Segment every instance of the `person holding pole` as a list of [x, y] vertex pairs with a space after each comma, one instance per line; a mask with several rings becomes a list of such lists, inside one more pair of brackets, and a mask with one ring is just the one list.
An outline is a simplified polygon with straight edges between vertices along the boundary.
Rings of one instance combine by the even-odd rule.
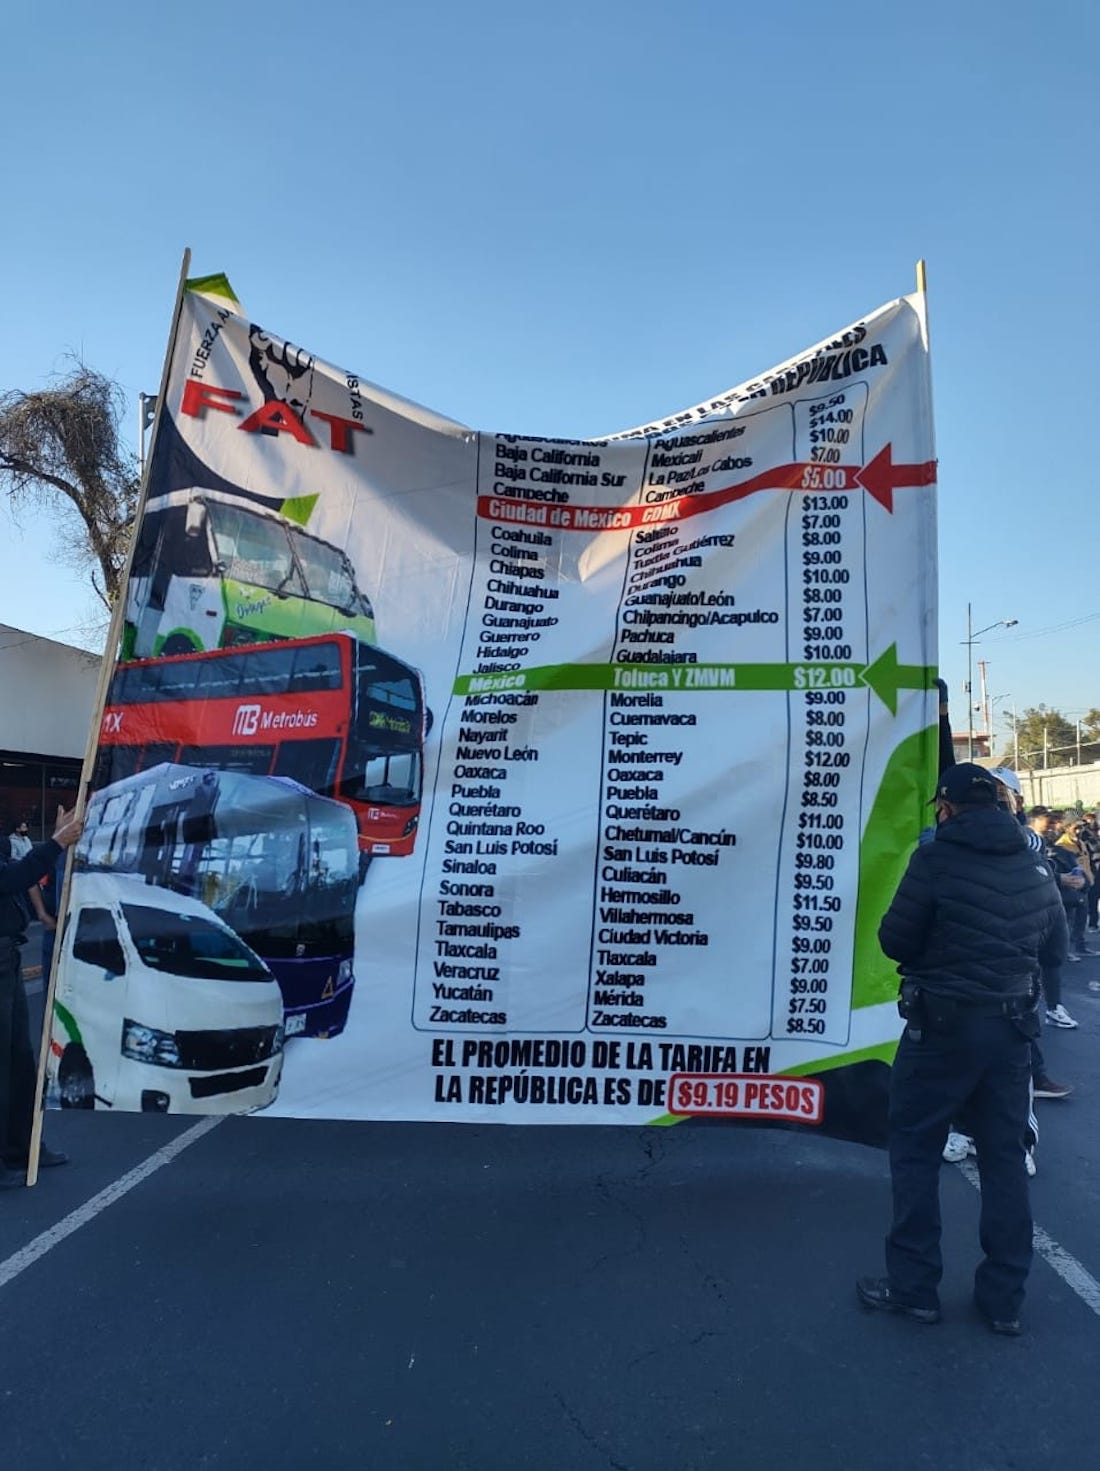
[[[20, 949], [25, 940], [26, 912], [19, 901], [55, 863], [61, 853], [80, 839], [84, 819], [59, 807], [53, 838], [35, 846], [23, 858], [13, 862], [6, 844], [0, 851], [0, 1151], [0, 1190], [23, 1185], [34, 1118], [37, 1066], [30, 1034], [28, 1006], [22, 977]], [[67, 1163], [67, 1155], [42, 1147], [38, 1163], [49, 1166]]]

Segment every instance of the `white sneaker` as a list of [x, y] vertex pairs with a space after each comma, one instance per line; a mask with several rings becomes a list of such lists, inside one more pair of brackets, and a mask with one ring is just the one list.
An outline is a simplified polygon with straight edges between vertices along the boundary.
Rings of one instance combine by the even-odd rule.
[[970, 1137], [952, 1130], [948, 1136], [942, 1155], [945, 1162], [954, 1163], [962, 1162], [970, 1155], [976, 1155], [976, 1148], [973, 1141]]
[[1047, 1020], [1053, 1025], [1062, 1028], [1071, 1029], [1075, 1028], [1080, 1024], [1065, 1010], [1064, 1005], [1060, 1004], [1054, 1008], [1046, 1011]]
[[1034, 1177], [1037, 1172], [1033, 1149], [1025, 1151], [1024, 1159], [1026, 1172], [1029, 1177]]

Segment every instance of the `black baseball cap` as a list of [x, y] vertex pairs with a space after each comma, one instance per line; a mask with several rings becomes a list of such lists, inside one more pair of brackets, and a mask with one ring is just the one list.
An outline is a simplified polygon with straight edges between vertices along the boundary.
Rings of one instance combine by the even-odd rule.
[[956, 805], [996, 805], [998, 801], [998, 783], [987, 769], [970, 762], [962, 762], [947, 768], [941, 775], [937, 786], [935, 800], [945, 800]]

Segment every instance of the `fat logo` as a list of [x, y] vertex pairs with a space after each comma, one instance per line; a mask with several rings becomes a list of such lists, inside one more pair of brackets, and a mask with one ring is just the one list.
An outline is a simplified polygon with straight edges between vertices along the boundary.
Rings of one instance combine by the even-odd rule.
[[196, 608], [202, 596], [203, 590], [201, 584], [191, 583], [188, 591], [190, 607], [193, 612]]
[[263, 393], [265, 402], [277, 401], [289, 405], [301, 419], [310, 403], [313, 389], [314, 359], [308, 352], [270, 334], [256, 324], [249, 324], [249, 367], [253, 377]]

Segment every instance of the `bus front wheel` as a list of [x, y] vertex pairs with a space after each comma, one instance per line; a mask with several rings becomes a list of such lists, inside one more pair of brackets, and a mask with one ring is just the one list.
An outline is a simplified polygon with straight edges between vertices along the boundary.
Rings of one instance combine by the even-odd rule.
[[61, 1107], [65, 1109], [94, 1109], [95, 1103], [93, 1071], [85, 1050], [80, 1044], [70, 1044], [63, 1053], [58, 1069], [58, 1084]]
[[173, 634], [166, 639], [161, 649], [161, 655], [166, 657], [189, 654], [196, 652], [194, 643], [183, 634]]

